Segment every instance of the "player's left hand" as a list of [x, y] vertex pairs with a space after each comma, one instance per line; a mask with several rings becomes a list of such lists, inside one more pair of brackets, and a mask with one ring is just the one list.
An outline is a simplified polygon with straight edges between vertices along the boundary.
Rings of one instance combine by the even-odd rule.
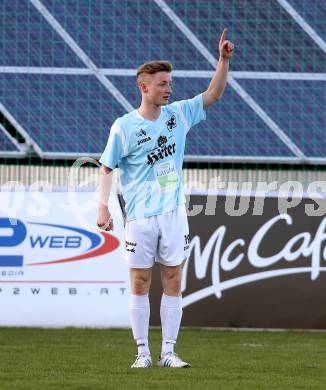
[[219, 49], [220, 57], [223, 58], [227, 58], [227, 59], [231, 58], [233, 54], [234, 46], [232, 42], [226, 39], [227, 33], [228, 32], [227, 28], [224, 28], [224, 29], [221, 36], [219, 44]]

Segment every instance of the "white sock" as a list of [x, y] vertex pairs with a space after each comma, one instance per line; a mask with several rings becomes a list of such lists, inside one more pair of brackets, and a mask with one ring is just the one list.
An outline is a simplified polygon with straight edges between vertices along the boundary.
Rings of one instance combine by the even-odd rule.
[[149, 299], [148, 294], [144, 295], [134, 295], [132, 294], [130, 298], [129, 311], [131, 324], [133, 335], [138, 347], [138, 354], [145, 353], [150, 354], [148, 343], [148, 333], [150, 312]]
[[182, 315], [182, 296], [169, 296], [163, 293], [161, 303], [160, 311], [162, 330], [162, 348], [161, 355], [174, 351], [174, 345], [176, 342], [180, 326]]

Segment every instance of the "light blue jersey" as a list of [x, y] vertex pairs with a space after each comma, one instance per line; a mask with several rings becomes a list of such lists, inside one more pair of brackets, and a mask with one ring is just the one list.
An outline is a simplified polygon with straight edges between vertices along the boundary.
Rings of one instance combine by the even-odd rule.
[[151, 121], [144, 118], [135, 110], [117, 119], [112, 126], [107, 145], [99, 162], [113, 170], [117, 165], [120, 169], [121, 189], [126, 205], [127, 220], [139, 219], [172, 211], [179, 205], [185, 202], [182, 179], [182, 166], [184, 154], [186, 135], [190, 128], [206, 118], [206, 113], [203, 107], [203, 99], [201, 94], [192, 99], [179, 101], [166, 106], [162, 106], [159, 118], [155, 121]]

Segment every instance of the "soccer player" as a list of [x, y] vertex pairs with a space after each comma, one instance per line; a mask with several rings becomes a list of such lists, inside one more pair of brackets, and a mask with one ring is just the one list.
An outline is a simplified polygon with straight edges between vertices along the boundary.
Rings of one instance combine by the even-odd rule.
[[159, 263], [163, 290], [160, 311], [162, 330], [162, 350], [157, 364], [161, 367], [190, 367], [190, 364], [182, 360], [174, 351], [182, 316], [181, 280], [183, 264], [188, 259], [189, 235], [182, 181], [182, 167], [186, 137], [188, 130], [206, 117], [206, 109], [221, 98], [226, 85], [229, 63], [233, 50], [233, 44], [226, 39], [227, 29], [224, 29], [219, 42], [219, 61], [213, 77], [206, 91], [188, 100], [183, 100], [168, 104], [172, 89], [171, 77], [172, 65], [166, 61], [154, 61], [145, 63], [138, 68], [137, 81], [142, 100], [139, 108], [117, 119], [112, 126], [107, 145], [100, 159], [100, 198], [97, 225], [104, 230], [113, 230], [113, 222], [108, 206], [108, 199], [110, 183], [110, 173], [117, 165], [121, 172], [121, 186], [126, 209], [125, 241], [126, 245], [124, 257], [130, 270], [131, 282], [131, 294], [129, 308], [130, 318], [133, 335], [138, 347], [138, 355], [131, 368], [149, 368], [152, 364], [148, 340], [148, 333], [150, 312], [148, 295], [151, 282], [151, 270], [155, 261]]

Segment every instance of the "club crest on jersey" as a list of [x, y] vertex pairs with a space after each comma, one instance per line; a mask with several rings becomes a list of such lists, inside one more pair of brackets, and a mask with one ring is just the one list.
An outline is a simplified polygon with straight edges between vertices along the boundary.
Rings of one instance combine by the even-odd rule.
[[176, 116], [173, 114], [170, 119], [166, 122], [167, 127], [169, 131], [173, 131], [171, 130], [177, 126], [176, 121]]
[[160, 136], [157, 141], [158, 142], [158, 146], [160, 147], [164, 145], [166, 142], [167, 144], [167, 138], [164, 136]]

